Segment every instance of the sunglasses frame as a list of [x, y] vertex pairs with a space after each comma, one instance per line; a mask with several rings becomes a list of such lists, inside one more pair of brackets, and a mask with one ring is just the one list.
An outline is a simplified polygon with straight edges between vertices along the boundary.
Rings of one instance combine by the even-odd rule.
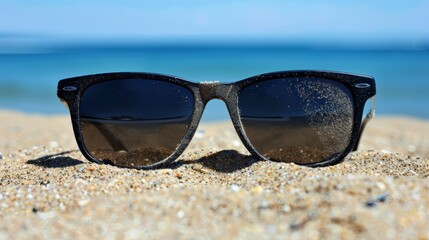
[[[342, 84], [349, 90], [353, 98], [354, 109], [353, 129], [348, 147], [339, 155], [335, 157], [318, 163], [304, 164], [299, 164], [312, 167], [319, 167], [333, 165], [341, 162], [352, 150], [356, 150], [363, 130], [368, 120], [374, 116], [374, 98], [376, 91], [375, 80], [371, 77], [359, 75], [328, 71], [315, 71], [301, 70], [299, 71], [284, 71], [261, 74], [232, 83], [208, 82], [196, 83], [173, 76], [151, 73], [126, 72], [106, 73], [69, 78], [60, 80], [58, 84], [57, 94], [60, 100], [65, 103], [69, 109], [74, 133], [79, 148], [83, 155], [89, 160], [96, 163], [102, 164], [104, 163], [91, 155], [85, 147], [82, 131], [80, 124], [80, 102], [83, 92], [89, 87], [95, 84], [108, 81], [126, 79], [135, 79], [163, 81], [173, 83], [186, 88], [191, 91], [195, 99], [192, 119], [180, 144], [170, 156], [159, 162], [148, 166], [140, 166], [136, 167], [120, 166], [121, 167], [141, 169], [151, 169], [164, 167], [178, 158], [187, 147], [196, 131], [207, 102], [213, 99], [219, 99], [224, 101], [229, 112], [231, 120], [238, 135], [244, 145], [253, 156], [260, 160], [270, 160], [263, 156], [255, 149], [246, 135], [240, 118], [238, 106], [238, 96], [241, 90], [249, 86], [262, 81], [284, 78], [294, 78], [323, 79], [333, 80]], [[363, 111], [366, 101], [372, 97], [372, 110], [362, 122]]]

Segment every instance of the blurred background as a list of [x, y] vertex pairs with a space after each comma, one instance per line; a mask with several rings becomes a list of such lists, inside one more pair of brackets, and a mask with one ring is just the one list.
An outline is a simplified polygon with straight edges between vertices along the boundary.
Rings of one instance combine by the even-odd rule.
[[[381, 115], [406, 115], [429, 120], [429, 0], [392, 1], [382, 0], [341, 1], [337, 0], [282, 1], [278, 0], [255, 1], [229, 0], [207, 1], [193, 0], [173, 1], [97, 0], [93, 1], [75, 0], [56, 1], [50, 0], [29, 1], [19, 0], [1, 0], [0, 5], [0, 108], [31, 113], [50, 114], [67, 114], [66, 110], [56, 97], [56, 84], [60, 79], [74, 76], [105, 72], [126, 71], [153, 72], [174, 75], [194, 81], [219, 80], [223, 82], [237, 81], [260, 73], [283, 70], [309, 69], [341, 71], [373, 76], [377, 83], [376, 111]], [[208, 103], [203, 120], [207, 121], [228, 119], [227, 111], [222, 102], [216, 101]]]

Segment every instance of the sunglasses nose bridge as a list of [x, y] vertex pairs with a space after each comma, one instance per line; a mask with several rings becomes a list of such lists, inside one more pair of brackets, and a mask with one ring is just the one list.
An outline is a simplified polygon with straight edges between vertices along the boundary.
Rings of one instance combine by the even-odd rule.
[[218, 99], [222, 100], [226, 102], [231, 91], [233, 86], [229, 84], [223, 84], [217, 81], [212, 81], [214, 82], [201, 82], [199, 85], [199, 89], [203, 102], [206, 103], [211, 100], [214, 99]]

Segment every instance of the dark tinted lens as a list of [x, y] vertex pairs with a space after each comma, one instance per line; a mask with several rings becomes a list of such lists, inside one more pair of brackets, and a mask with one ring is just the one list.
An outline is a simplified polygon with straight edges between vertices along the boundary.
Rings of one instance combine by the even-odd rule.
[[91, 155], [97, 159], [109, 163], [122, 166], [135, 167], [151, 165], [160, 161], [171, 155], [182, 141], [192, 117], [194, 106], [194, 98], [192, 92], [186, 88], [172, 83], [162, 81], [138, 79], [122, 79], [98, 83], [87, 88], [82, 94], [80, 106], [80, 115], [84, 145]]
[[269, 80], [253, 84], [245, 88], [240, 92], [238, 101], [241, 119], [245, 132], [251, 143], [258, 152], [269, 159], [286, 162], [293, 162], [305, 164], [320, 162], [334, 158], [343, 152], [348, 147], [352, 133], [353, 121], [353, 102], [351, 92], [342, 84], [331, 80], [323, 79], [293, 78]]

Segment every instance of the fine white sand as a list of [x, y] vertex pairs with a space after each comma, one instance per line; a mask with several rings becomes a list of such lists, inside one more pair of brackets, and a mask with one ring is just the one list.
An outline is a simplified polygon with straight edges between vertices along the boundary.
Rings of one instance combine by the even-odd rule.
[[146, 171], [126, 169], [89, 163], [77, 149], [69, 118], [65, 116], [35, 116], [0, 110], [0, 239], [143, 239], [176, 238], [191, 239], [261, 239], [284, 238], [311, 239], [429, 239], [429, 122], [405, 117], [380, 117], [373, 120], [364, 134], [360, 150], [349, 155], [342, 164], [321, 168], [310, 168], [287, 163], [257, 161], [246, 152], [230, 123], [208, 123], [201, 125], [190, 146], [177, 162], [164, 169]]

